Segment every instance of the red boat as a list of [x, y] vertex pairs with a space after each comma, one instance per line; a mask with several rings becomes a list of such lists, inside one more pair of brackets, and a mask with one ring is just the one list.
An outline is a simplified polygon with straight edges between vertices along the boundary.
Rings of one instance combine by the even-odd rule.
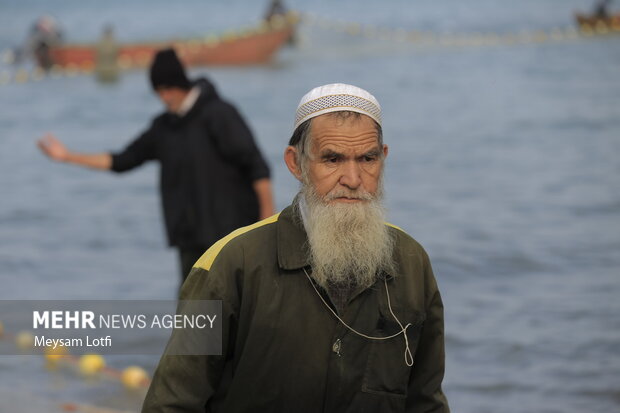
[[[276, 51], [286, 44], [293, 35], [299, 17], [293, 12], [264, 22], [258, 27], [241, 32], [226, 34], [220, 37], [210, 36], [204, 38], [142, 43], [135, 43], [119, 44], [116, 60], [119, 68], [123, 69], [144, 67], [149, 65], [155, 52], [160, 49], [172, 46], [177, 52], [182, 61], [188, 66], [221, 65], [250, 65], [266, 63], [272, 58]], [[61, 69], [90, 70], [95, 68], [97, 53], [97, 44], [64, 44], [50, 48], [50, 55], [53, 67]]]
[[620, 32], [620, 14], [614, 14], [606, 16], [587, 15], [576, 13], [575, 17], [581, 30], [591, 30], [602, 33], [613, 32]]

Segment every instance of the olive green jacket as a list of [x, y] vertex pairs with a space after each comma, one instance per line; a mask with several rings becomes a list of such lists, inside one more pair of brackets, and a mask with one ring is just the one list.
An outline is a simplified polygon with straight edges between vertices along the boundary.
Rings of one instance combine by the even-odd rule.
[[427, 254], [419, 244], [400, 229], [389, 227], [396, 239], [394, 258], [398, 265], [398, 271], [365, 290], [356, 292], [341, 315], [343, 321], [359, 332], [371, 336], [383, 337], [398, 333], [401, 329], [390, 312], [385, 285], [388, 289], [392, 310], [403, 325], [412, 324], [406, 332], [414, 363], [410, 368], [405, 361], [405, 340], [402, 334], [388, 340], [372, 340], [358, 336], [337, 320], [320, 299], [303, 270], [310, 270], [306, 248], [306, 233], [293, 207], [288, 207], [279, 214], [251, 226], [237, 230], [211, 247], [195, 265], [182, 289], [181, 299], [222, 300], [223, 316], [223, 354], [219, 356], [162, 356], [145, 401], [142, 412], [154, 413], [185, 412], [339, 412], [448, 412], [449, 408], [441, 387], [444, 371], [443, 305]]

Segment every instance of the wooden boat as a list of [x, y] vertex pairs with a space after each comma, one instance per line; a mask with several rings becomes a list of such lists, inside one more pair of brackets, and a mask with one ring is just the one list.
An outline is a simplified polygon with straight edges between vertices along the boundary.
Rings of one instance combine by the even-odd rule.
[[[204, 38], [141, 43], [118, 44], [117, 64], [120, 69], [141, 68], [149, 65], [156, 51], [168, 47], [174, 47], [180, 58], [186, 66], [227, 65], [254, 65], [268, 62], [279, 49], [288, 42], [293, 34], [298, 18], [297, 14], [289, 13], [283, 16], [277, 16], [268, 22], [266, 21], [254, 28], [234, 33], [228, 33], [222, 36], [208, 36]], [[97, 53], [97, 43], [92, 44], [65, 44], [51, 48], [50, 52], [53, 68], [58, 69], [91, 70], [95, 68]]]
[[616, 32], [620, 32], [620, 14], [616, 14], [605, 16], [587, 15], [576, 13], [575, 16], [577, 23], [581, 30], [589, 30], [601, 33]]

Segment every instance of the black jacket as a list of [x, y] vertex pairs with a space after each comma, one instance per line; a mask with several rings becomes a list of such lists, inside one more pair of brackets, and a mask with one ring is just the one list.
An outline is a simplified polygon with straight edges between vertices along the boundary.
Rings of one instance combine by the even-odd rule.
[[136, 167], [149, 160], [157, 160], [161, 163], [160, 186], [165, 224], [170, 245], [188, 248], [206, 248], [236, 228], [255, 222], [259, 218], [258, 203], [252, 184], [256, 180], [269, 177], [269, 169], [255, 143], [250, 130], [236, 108], [220, 98], [212, 84], [204, 78], [197, 81], [202, 93], [186, 115], [181, 117], [167, 112], [156, 117], [149, 128], [121, 152], [112, 155], [112, 171], [123, 172]]

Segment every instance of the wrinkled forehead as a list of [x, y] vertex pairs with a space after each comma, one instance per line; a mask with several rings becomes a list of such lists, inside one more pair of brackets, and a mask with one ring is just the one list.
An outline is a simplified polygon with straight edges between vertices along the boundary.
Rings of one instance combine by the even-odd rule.
[[335, 112], [318, 116], [311, 121], [310, 132], [310, 139], [312, 149], [319, 152], [330, 151], [341, 153], [350, 152], [365, 152], [381, 149], [378, 127], [375, 121], [370, 117], [353, 112]]

